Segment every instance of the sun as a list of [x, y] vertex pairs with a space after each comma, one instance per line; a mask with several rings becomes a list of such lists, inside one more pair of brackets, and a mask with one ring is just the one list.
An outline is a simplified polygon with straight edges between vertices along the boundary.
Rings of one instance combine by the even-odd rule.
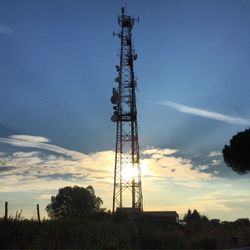
[[122, 175], [124, 180], [128, 182], [131, 181], [132, 181], [133, 177], [136, 177], [137, 175], [137, 170], [136, 165], [134, 168], [131, 163], [126, 163], [128, 164], [125, 164], [122, 170]]
[[[124, 165], [122, 172], [123, 179], [128, 182], [131, 181], [132, 181], [133, 177], [135, 177], [135, 179], [138, 175], [138, 171], [136, 165], [133, 167], [131, 163], [128, 163]], [[143, 175], [147, 174], [148, 170], [148, 166], [147, 161], [142, 161], [141, 165], [140, 163], [141, 172], [141, 176], [145, 176]]]

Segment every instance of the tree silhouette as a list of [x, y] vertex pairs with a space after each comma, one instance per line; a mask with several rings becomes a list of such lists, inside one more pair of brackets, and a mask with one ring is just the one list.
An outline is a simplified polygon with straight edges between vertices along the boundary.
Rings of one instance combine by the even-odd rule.
[[202, 215], [200, 215], [200, 214], [195, 208], [192, 213], [190, 209], [188, 209], [188, 212], [184, 215], [183, 220], [184, 221], [187, 223], [198, 222], [208, 222], [208, 218], [206, 216]]
[[245, 131], [240, 132], [233, 136], [231, 140], [229, 145], [225, 145], [223, 150], [222, 151], [224, 159], [224, 162], [236, 172], [239, 174], [244, 174], [250, 171], [250, 129], [246, 129]]
[[186, 222], [196, 221], [200, 221], [201, 219], [201, 217], [199, 213], [195, 208], [192, 213], [190, 209], [188, 209], [188, 211], [184, 216], [183, 220]]
[[100, 207], [103, 203], [102, 199], [95, 196], [94, 188], [91, 185], [86, 188], [76, 186], [72, 187], [68, 186], [60, 189], [57, 195], [51, 197], [51, 203], [47, 205], [46, 210], [50, 218], [55, 219], [67, 217], [86, 217], [102, 211]]

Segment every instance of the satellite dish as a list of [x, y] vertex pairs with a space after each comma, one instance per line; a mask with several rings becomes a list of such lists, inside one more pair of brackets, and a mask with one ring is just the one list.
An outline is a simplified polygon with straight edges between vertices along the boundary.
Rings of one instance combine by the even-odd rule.
[[114, 87], [112, 91], [113, 93], [113, 94], [111, 98], [111, 103], [114, 104], [118, 104], [119, 99], [119, 95], [117, 90], [116, 90]]
[[112, 92], [113, 92], [113, 96], [119, 97], [118, 96], [118, 92], [115, 87], [114, 89], [113, 87]]
[[110, 100], [111, 100], [111, 103], [115, 105], [116, 104], [118, 104], [118, 97], [112, 96]]
[[115, 82], [119, 83], [120, 81], [120, 77], [118, 75], [115, 79]]
[[112, 115], [111, 120], [113, 122], [117, 122], [118, 118], [118, 116], [116, 115]]

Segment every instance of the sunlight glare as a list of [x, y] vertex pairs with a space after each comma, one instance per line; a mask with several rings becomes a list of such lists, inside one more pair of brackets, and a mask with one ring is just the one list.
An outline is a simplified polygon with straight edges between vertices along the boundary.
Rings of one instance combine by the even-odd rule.
[[128, 163], [124, 166], [123, 171], [123, 177], [125, 181], [131, 181], [133, 177], [136, 177], [137, 175], [137, 168], [136, 166], [133, 168], [131, 163]]
[[[131, 181], [134, 176], [136, 178], [138, 175], [137, 167], [136, 164], [134, 168], [133, 168], [131, 163], [128, 163], [124, 166], [123, 171], [123, 177], [125, 181]], [[141, 176], [143, 176], [147, 174], [148, 174], [148, 162], [147, 160], [143, 160], [140, 165], [141, 169]]]

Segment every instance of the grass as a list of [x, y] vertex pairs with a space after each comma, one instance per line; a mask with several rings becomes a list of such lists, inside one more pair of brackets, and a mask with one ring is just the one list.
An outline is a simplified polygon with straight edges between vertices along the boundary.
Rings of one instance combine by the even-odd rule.
[[0, 220], [0, 248], [3, 249], [188, 249], [216, 249], [250, 246], [250, 223], [248, 219], [231, 222], [215, 223], [211, 221], [204, 223], [194, 222], [183, 225], [176, 223], [163, 223], [159, 224], [140, 219], [136, 221], [129, 220], [128, 218], [115, 218], [109, 215], [101, 218], [77, 219], [43, 220], [40, 224], [36, 221], [24, 219], [9, 219], [6, 224], [3, 220]]

